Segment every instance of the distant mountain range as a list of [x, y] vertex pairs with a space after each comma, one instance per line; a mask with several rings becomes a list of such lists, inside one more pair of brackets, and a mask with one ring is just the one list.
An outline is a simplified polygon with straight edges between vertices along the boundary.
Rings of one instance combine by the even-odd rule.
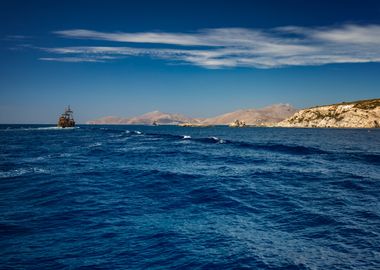
[[139, 116], [128, 118], [109, 116], [86, 122], [89, 124], [120, 124], [139, 125], [137, 124], [145, 125], [149, 125], [155, 123], [163, 125], [173, 125], [190, 122], [198, 123], [197, 120], [180, 114], [175, 114], [165, 113], [157, 111], [153, 111]]
[[237, 120], [244, 121], [246, 125], [280, 127], [304, 127], [335, 128], [380, 128], [380, 99], [372, 99], [370, 100], [364, 100], [312, 107], [306, 109], [298, 110], [288, 104], [276, 104], [266, 107], [258, 109], [243, 109], [209, 118], [192, 118], [184, 115], [167, 113], [156, 111], [130, 118], [126, 118], [110, 116], [86, 122], [88, 124], [138, 124], [149, 125], [155, 123], [162, 125], [176, 125], [187, 124], [196, 126], [209, 125], [228, 125]]
[[142, 124], [147, 125], [155, 123], [163, 125], [173, 125], [189, 123], [193, 124], [210, 125], [227, 125], [236, 120], [244, 121], [248, 125], [266, 125], [275, 124], [295, 114], [298, 110], [288, 104], [275, 104], [270, 106], [258, 109], [247, 109], [239, 110], [214, 117], [208, 118], [193, 118], [180, 114], [165, 113], [157, 111], [150, 112], [142, 115], [130, 118], [126, 118], [111, 116], [104, 117], [87, 122], [87, 124]]

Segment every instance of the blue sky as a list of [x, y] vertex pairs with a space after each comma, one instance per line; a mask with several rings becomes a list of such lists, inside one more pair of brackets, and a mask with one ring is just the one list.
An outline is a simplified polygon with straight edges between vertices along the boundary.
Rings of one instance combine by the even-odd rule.
[[77, 121], [82, 122], [103, 116], [112, 115], [128, 117], [155, 110], [184, 114], [195, 117], [208, 117], [242, 108], [255, 108], [277, 103], [289, 103], [299, 108], [336, 102], [380, 97], [380, 2], [359, 0], [319, 1], [205, 1], [1, 1], [0, 6], [0, 71], [0, 123], [55, 123], [59, 114], [68, 103], [73, 107]]

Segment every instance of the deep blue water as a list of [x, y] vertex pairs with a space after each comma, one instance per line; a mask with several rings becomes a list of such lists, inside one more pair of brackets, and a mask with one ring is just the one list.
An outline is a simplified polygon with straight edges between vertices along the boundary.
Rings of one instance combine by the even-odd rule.
[[163, 126], [83, 126], [73, 129], [59, 129], [37, 126], [3, 126], [0, 132], [0, 269], [29, 269], [244, 269], [380, 269], [380, 130], [247, 128], [233, 129], [225, 127], [205, 128], [187, 128]]

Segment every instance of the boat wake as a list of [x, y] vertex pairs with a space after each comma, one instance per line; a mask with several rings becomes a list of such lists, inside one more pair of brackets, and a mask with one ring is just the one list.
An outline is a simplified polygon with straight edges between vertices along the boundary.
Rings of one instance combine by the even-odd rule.
[[81, 128], [79, 127], [68, 127], [64, 128], [55, 126], [50, 126], [48, 127], [22, 127], [12, 128], [0, 129], [0, 131], [10, 132], [11, 131], [38, 131], [49, 130], [47, 131], [56, 130], [73, 130]]

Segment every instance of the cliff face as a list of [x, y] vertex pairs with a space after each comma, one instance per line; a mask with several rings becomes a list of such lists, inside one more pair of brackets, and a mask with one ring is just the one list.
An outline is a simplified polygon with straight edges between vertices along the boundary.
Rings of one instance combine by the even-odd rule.
[[279, 127], [299, 127], [340, 128], [380, 128], [380, 99], [373, 99], [371, 100], [365, 100], [353, 102], [328, 105], [315, 107], [301, 110], [289, 118], [275, 125]]

